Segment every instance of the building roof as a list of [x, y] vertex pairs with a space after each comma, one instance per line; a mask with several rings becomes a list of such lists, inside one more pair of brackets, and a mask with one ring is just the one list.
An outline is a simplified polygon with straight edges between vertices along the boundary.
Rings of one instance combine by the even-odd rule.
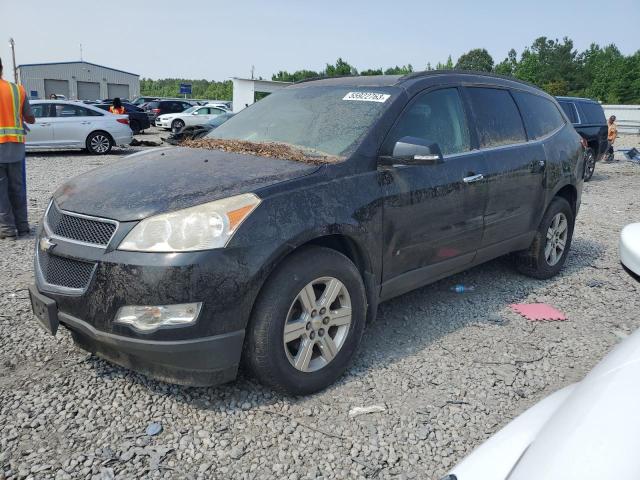
[[52, 62], [42, 63], [24, 64], [18, 65], [17, 68], [37, 66], [52, 65], [59, 65], [80, 64], [84, 64], [102, 68], [127, 74], [137, 76], [139, 77], [141, 75], [134, 73], [125, 71], [106, 66], [84, 61], [71, 61], [67, 62]]

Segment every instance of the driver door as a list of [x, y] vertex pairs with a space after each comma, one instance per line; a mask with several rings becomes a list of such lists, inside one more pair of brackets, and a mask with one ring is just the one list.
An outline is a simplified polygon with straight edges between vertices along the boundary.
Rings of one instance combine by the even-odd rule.
[[481, 174], [485, 168], [483, 154], [472, 148], [476, 143], [469, 126], [468, 117], [459, 89], [454, 87], [428, 91], [417, 95], [405, 109], [388, 136], [382, 149], [382, 155], [391, 155], [396, 142], [403, 137], [414, 137], [438, 144], [443, 156], [442, 160], [433, 164], [419, 165], [394, 165], [390, 167], [380, 167], [381, 182], [383, 186], [384, 216], [383, 225], [384, 237], [382, 298], [389, 298], [443, 277], [472, 263], [482, 238], [484, 213], [487, 200], [488, 187]]

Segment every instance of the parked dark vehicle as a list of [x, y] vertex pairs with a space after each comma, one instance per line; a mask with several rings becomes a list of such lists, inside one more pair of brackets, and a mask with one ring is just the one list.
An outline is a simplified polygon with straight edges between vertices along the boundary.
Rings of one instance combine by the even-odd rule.
[[345, 371], [357, 350], [367, 320], [375, 319], [378, 303], [513, 251], [520, 272], [539, 279], [550, 278], [561, 270], [569, 250], [584, 183], [581, 140], [553, 97], [528, 84], [489, 75], [448, 71], [416, 73], [405, 76], [345, 77], [298, 83], [269, 95], [212, 131], [207, 139], [253, 142], [265, 152], [276, 143], [300, 149], [307, 161], [293, 161], [217, 150], [176, 148], [145, 152], [74, 178], [55, 192], [37, 235], [36, 285], [30, 289], [33, 308], [41, 324], [54, 335], [60, 324], [70, 331], [77, 345], [113, 362], [168, 382], [190, 385], [212, 385], [234, 379], [241, 360], [261, 382], [292, 394], [306, 394], [327, 387]]
[[160, 99], [157, 97], [139, 96], [141, 97], [137, 97], [130, 102], [136, 106], [140, 106], [151, 101], [158, 100]]
[[[150, 127], [149, 119], [147, 113], [133, 104], [122, 102], [122, 105], [125, 109], [126, 113], [129, 117], [130, 122], [129, 123], [134, 134], [138, 134]], [[113, 105], [109, 103], [107, 104], [97, 104], [96, 107], [106, 111]]]
[[585, 166], [584, 180], [589, 181], [593, 175], [596, 161], [601, 160], [608, 147], [608, 141], [607, 136], [608, 130], [607, 121], [602, 107], [597, 101], [585, 98], [569, 97], [557, 97], [558, 102], [573, 125], [576, 130], [587, 143], [587, 147], [584, 154], [585, 158], [584, 162]]
[[163, 114], [172, 113], [178, 113], [192, 107], [193, 105], [187, 101], [173, 100], [156, 100], [143, 104], [142, 108], [145, 110], [151, 124], [155, 124], [156, 117]]

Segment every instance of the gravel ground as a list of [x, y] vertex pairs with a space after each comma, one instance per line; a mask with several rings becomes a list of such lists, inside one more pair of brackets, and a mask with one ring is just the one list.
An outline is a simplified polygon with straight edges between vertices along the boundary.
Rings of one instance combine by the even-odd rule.
[[[571, 253], [562, 275], [548, 281], [535, 281], [517, 274], [508, 259], [500, 259], [380, 305], [378, 321], [367, 329], [355, 363], [338, 383], [320, 394], [302, 398], [283, 397], [242, 376], [236, 382], [216, 388], [200, 389], [179, 387], [155, 382], [75, 349], [67, 332], [48, 337], [35, 325], [25, 288], [32, 280], [33, 238], [0, 244], [0, 480], [7, 478], [221, 478], [261, 479], [266, 478], [436, 478], [518, 414], [556, 389], [581, 379], [612, 346], [640, 326], [640, 287], [622, 270], [618, 262], [617, 241], [621, 226], [640, 219], [640, 166], [629, 162], [598, 164], [593, 179], [585, 188]], [[31, 223], [36, 224], [54, 188], [69, 177], [115, 160], [127, 151], [121, 150], [103, 158], [68, 152], [30, 155], [27, 161]], [[532, 323], [511, 312], [507, 305], [516, 302], [548, 302], [567, 314], [569, 321]], [[376, 405], [382, 411], [350, 417], [351, 408]], [[458, 295], [448, 289], [457, 282], [476, 287], [473, 292]], [[153, 437], [144, 434], [151, 422], [160, 422], [164, 430]], [[623, 137], [618, 146], [638, 146], [638, 137]]]

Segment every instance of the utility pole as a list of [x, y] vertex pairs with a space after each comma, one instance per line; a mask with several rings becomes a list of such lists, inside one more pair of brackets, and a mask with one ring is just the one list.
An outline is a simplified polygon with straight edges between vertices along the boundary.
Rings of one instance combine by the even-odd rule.
[[15, 42], [13, 38], [9, 38], [9, 43], [11, 47], [12, 53], [13, 66], [14, 76], [14, 81], [17, 85], [18, 81], [18, 76], [15, 57]]
[[253, 81], [254, 77], [254, 72], [255, 68], [253, 64], [251, 67], [251, 78]]
[[83, 59], [83, 54], [82, 47], [82, 43], [80, 43], [80, 60], [82, 63]]

